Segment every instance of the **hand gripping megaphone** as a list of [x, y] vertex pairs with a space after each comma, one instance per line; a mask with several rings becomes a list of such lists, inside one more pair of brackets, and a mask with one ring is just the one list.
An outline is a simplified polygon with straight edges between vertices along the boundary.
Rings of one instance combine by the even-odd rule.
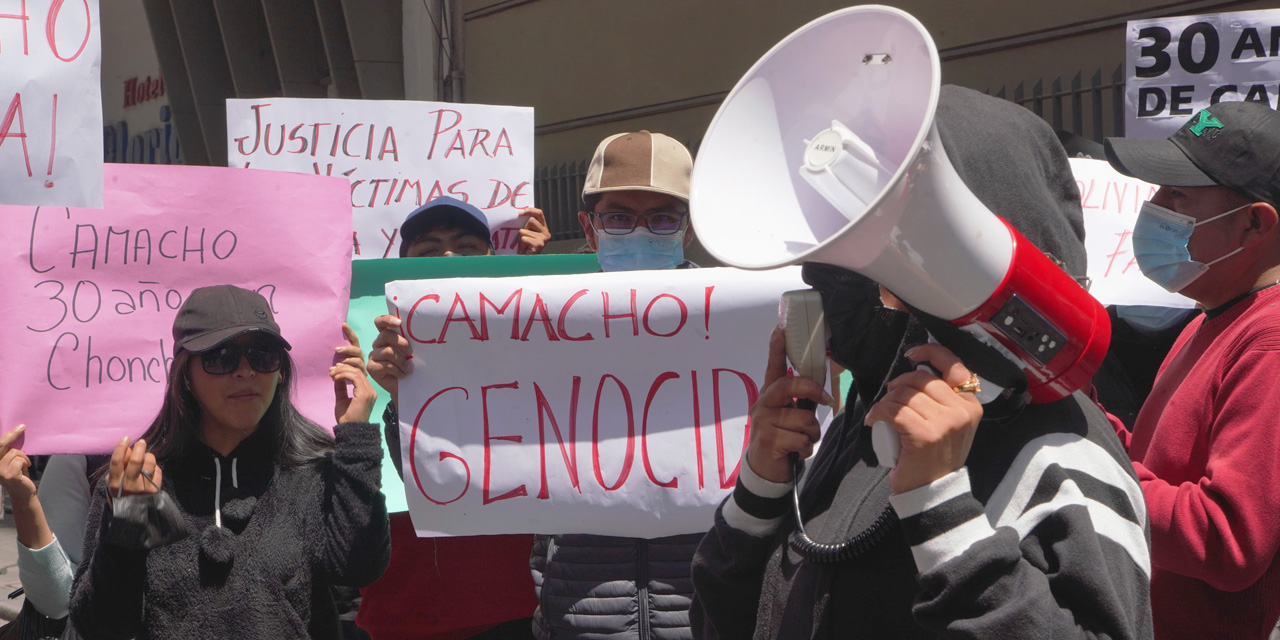
[[690, 213], [704, 247], [722, 262], [744, 269], [767, 269], [800, 262], [823, 262], [855, 271], [883, 285], [912, 308], [950, 323], [1003, 355], [1023, 372], [1031, 402], [1054, 402], [1087, 385], [1106, 353], [1111, 329], [1105, 310], [1084, 288], [1013, 227], [990, 211], [966, 186], [944, 150], [934, 120], [940, 92], [940, 66], [936, 47], [924, 27], [912, 16], [895, 8], [867, 5], [840, 10], [809, 23], [778, 43], [740, 80], [722, 104], [703, 140], [692, 176]]

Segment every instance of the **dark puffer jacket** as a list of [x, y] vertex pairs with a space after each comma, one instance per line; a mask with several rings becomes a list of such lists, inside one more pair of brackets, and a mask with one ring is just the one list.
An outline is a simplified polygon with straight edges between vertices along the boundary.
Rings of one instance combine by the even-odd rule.
[[540, 605], [534, 617], [534, 634], [541, 639], [589, 639], [691, 640], [689, 612], [693, 589], [689, 566], [704, 534], [700, 533], [645, 540], [641, 539], [575, 534], [537, 537], [531, 558], [531, 567]]
[[[145, 552], [106, 542], [114, 518], [106, 501], [105, 479], [98, 483], [90, 507], [82, 561], [72, 593], [71, 620], [87, 640], [127, 638], [199, 640], [219, 638], [338, 639], [341, 631], [331, 587], [337, 585], [363, 586], [375, 580], [385, 570], [390, 554], [388, 515], [380, 489], [381, 445], [377, 426], [366, 423], [346, 423], [335, 427], [336, 448], [324, 457], [296, 466], [279, 466], [262, 431], [251, 435], [226, 457], [203, 445], [164, 466], [163, 490], [175, 498], [190, 536]], [[213, 526], [219, 516], [224, 528]]]

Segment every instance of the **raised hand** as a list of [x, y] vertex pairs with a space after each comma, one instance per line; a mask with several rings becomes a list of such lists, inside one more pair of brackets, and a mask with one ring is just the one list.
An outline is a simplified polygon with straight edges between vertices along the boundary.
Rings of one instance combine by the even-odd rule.
[[900, 375], [889, 383], [886, 393], [867, 413], [865, 423], [869, 425], [882, 421], [892, 426], [899, 435], [900, 451], [897, 463], [890, 475], [891, 487], [895, 493], [902, 493], [930, 483], [962, 467], [969, 453], [983, 409], [975, 394], [964, 387], [974, 384], [972, 374], [952, 351], [938, 344], [925, 344], [909, 350], [906, 354], [913, 362], [930, 364], [937, 371], [942, 372], [941, 378], [930, 371], [919, 370]]
[[[377, 396], [368, 379], [368, 375], [358, 338], [348, 324], [342, 323], [342, 330], [349, 344], [337, 347], [335, 351], [340, 360], [328, 370], [334, 382], [335, 402], [335, 417], [338, 424], [349, 422], [368, 422]], [[347, 392], [349, 383], [352, 392]]]
[[788, 376], [784, 337], [781, 329], [775, 329], [770, 337], [769, 356], [762, 393], [750, 409], [751, 429], [747, 453], [747, 461], [753, 471], [764, 479], [781, 483], [790, 481], [792, 477], [790, 454], [795, 453], [804, 459], [812, 455], [814, 446], [821, 437], [821, 429], [814, 412], [796, 407], [795, 399], [808, 399], [820, 404], [832, 406], [835, 400], [816, 382], [808, 378]]
[[411, 343], [400, 333], [401, 319], [391, 315], [385, 315], [375, 318], [374, 323], [379, 332], [373, 343], [369, 357], [368, 370], [375, 382], [389, 393], [393, 402], [397, 402], [398, 381], [409, 374], [413, 369], [412, 350]]
[[519, 217], [526, 220], [520, 231], [520, 237], [517, 249], [517, 254], [522, 255], [540, 254], [551, 239], [551, 235], [546, 220], [545, 215], [541, 209], [533, 207], [528, 207], [522, 211]]
[[36, 494], [36, 486], [29, 476], [28, 470], [31, 462], [24, 452], [14, 446], [16, 442], [25, 431], [25, 425], [19, 425], [0, 437], [0, 484], [9, 495], [15, 506], [19, 503], [28, 503]]
[[138, 439], [131, 447], [127, 435], [116, 446], [111, 457], [108, 480], [109, 497], [136, 495], [148, 495], [158, 493], [162, 484], [162, 470], [158, 465], [154, 454], [147, 451], [145, 439]]

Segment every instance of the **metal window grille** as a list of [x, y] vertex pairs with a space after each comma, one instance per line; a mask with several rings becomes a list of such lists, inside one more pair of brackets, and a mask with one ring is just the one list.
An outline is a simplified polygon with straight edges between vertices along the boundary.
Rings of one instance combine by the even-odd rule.
[[[1019, 82], [1010, 93], [1006, 84], [985, 92], [996, 97], [1009, 100], [1030, 109], [1055, 129], [1069, 132], [1101, 143], [1104, 137], [1124, 135], [1125, 109], [1125, 79], [1123, 66], [1119, 65], [1105, 78], [1101, 68], [1097, 69], [1086, 79], [1082, 72], [1077, 72], [1067, 84], [1060, 75], [1048, 82], [1048, 90], [1043, 79], [1036, 80], [1028, 92], [1025, 82]], [[576, 218], [581, 207], [580, 198], [588, 166], [588, 160], [541, 167], [535, 171], [535, 203], [545, 211], [553, 240], [569, 240], [585, 237]], [[696, 155], [701, 139], [686, 142], [689, 149]]]

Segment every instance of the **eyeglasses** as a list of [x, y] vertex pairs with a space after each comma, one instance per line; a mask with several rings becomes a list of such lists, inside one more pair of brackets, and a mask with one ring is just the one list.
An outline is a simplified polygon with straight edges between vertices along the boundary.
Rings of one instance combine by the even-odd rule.
[[594, 212], [590, 213], [599, 223], [599, 227], [608, 235], [626, 235], [635, 230], [642, 218], [646, 227], [650, 232], [660, 235], [670, 235], [680, 232], [684, 227], [688, 212], [673, 211], [655, 211], [640, 215], [628, 212]]
[[206, 373], [213, 375], [223, 375], [232, 373], [238, 369], [241, 358], [245, 358], [254, 371], [260, 373], [271, 373], [280, 370], [284, 350], [279, 345], [225, 345], [201, 354], [202, 367]]

